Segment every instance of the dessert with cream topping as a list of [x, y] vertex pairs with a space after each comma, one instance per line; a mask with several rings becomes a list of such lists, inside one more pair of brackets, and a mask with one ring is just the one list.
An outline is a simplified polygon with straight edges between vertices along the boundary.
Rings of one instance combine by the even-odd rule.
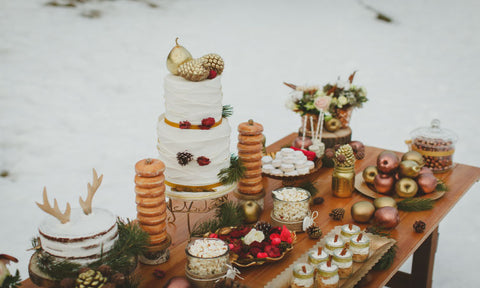
[[293, 271], [293, 277], [291, 285], [291, 288], [313, 288], [314, 286], [314, 270], [313, 266], [305, 263], [299, 263], [294, 266]]
[[342, 239], [345, 242], [349, 242], [351, 237], [359, 234], [361, 231], [360, 227], [356, 225], [352, 224], [346, 224], [341, 227], [341, 231], [340, 235]]
[[333, 263], [338, 266], [338, 271], [339, 277], [343, 279], [346, 278], [350, 277], [353, 271], [352, 253], [349, 249], [345, 248], [341, 249], [336, 249], [333, 254]]
[[367, 236], [362, 233], [360, 233], [360, 234], [356, 236], [352, 236], [350, 240], [350, 249], [353, 254], [352, 258], [354, 262], [364, 262], [368, 259], [370, 250], [370, 240]]
[[317, 287], [320, 288], [337, 288], [339, 283], [338, 267], [334, 264], [331, 263], [331, 261], [325, 261], [327, 262], [323, 262], [319, 265], [316, 280], [317, 278]]
[[319, 264], [328, 260], [329, 256], [325, 251], [323, 251], [322, 247], [318, 247], [318, 249], [312, 250], [308, 253], [308, 263], [312, 265], [317, 269]]
[[325, 241], [325, 252], [331, 255], [333, 255], [333, 251], [339, 248], [343, 248], [345, 244], [345, 242], [338, 236], [340, 235], [334, 235], [336, 236], [326, 238]]

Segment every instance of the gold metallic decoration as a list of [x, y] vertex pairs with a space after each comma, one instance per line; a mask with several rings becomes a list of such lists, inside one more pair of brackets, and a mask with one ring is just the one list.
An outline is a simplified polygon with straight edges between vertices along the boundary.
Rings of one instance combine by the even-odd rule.
[[210, 53], [201, 57], [204, 61], [203, 63], [204, 67], [208, 70], [213, 70], [217, 72], [217, 75], [219, 75], [223, 72], [224, 68], [224, 62], [221, 56], [217, 55], [219, 54]]
[[258, 203], [252, 200], [249, 200], [242, 203], [241, 206], [243, 212], [245, 217], [244, 222], [247, 223], [253, 223], [257, 222], [261, 214], [262, 210], [262, 209]]
[[355, 177], [354, 166], [345, 167], [341, 167], [336, 164], [333, 171], [332, 180], [332, 192], [335, 197], [344, 198], [351, 197], [355, 188], [354, 189]]
[[[166, 118], [164, 118], [164, 122], [168, 125], [175, 128], [180, 128], [180, 124], [169, 120]], [[191, 126], [187, 129], [196, 129], [200, 130], [202, 129], [202, 125], [189, 125]], [[222, 122], [223, 117], [221, 119], [211, 126], [209, 127], [212, 128], [219, 126]]]
[[351, 206], [351, 214], [353, 219], [357, 222], [364, 223], [369, 222], [369, 221], [372, 217], [375, 211], [375, 207], [371, 202], [367, 201], [360, 201]]
[[218, 187], [223, 185], [222, 184], [218, 182], [213, 184], [200, 186], [189, 186], [177, 184], [164, 180], [165, 184], [171, 187], [172, 189], [173, 190], [187, 192], [211, 192], [213, 188], [214, 188]]
[[172, 48], [167, 58], [166, 65], [167, 63], [167, 69], [174, 75], [179, 75], [178, 71], [178, 67], [188, 61], [192, 60], [192, 56], [188, 50], [182, 46], [181, 47], [178, 43], [178, 36], [175, 40], [176, 44], [176, 46]]
[[196, 59], [188, 61], [182, 64], [178, 67], [178, 74], [187, 80], [196, 82], [204, 80], [208, 78], [209, 74], [209, 70], [208, 70], [203, 66], [204, 60], [200, 59]]
[[397, 207], [397, 205], [396, 201], [392, 197], [384, 196], [385, 197], [380, 197], [375, 199], [373, 203], [376, 209], [384, 207]]

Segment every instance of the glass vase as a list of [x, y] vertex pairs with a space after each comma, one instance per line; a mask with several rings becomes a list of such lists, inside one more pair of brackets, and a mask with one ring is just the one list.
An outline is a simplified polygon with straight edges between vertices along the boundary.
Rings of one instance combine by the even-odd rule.
[[346, 167], [342, 167], [337, 165], [336, 164], [333, 171], [332, 180], [332, 192], [335, 197], [344, 198], [351, 197], [355, 188], [354, 189], [355, 178], [354, 165]]

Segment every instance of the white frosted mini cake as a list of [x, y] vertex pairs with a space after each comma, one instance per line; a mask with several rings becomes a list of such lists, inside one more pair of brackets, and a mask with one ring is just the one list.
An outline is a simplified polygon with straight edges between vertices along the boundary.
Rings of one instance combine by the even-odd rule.
[[116, 217], [109, 211], [103, 209], [95, 208], [91, 214], [85, 215], [81, 209], [72, 209], [69, 223], [62, 224], [54, 217], [47, 217], [39, 226], [40, 240], [42, 248], [45, 252], [53, 256], [66, 259], [83, 265], [93, 262], [99, 259], [101, 255], [111, 250], [115, 242], [118, 238], [118, 233], [116, 221]]

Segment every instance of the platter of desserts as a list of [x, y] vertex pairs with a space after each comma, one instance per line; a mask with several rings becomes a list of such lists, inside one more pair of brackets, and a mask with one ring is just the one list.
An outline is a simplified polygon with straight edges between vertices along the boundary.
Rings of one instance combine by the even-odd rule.
[[303, 179], [319, 170], [322, 166], [322, 162], [320, 158], [314, 159], [307, 157], [302, 150], [295, 150], [292, 148], [283, 148], [279, 151], [262, 157], [262, 174], [267, 177], [279, 180], [289, 180], [293, 181]]
[[[331, 287], [350, 288], [355, 286], [373, 267], [382, 257], [396, 242], [394, 239], [363, 232], [358, 226], [351, 224], [346, 224], [342, 226], [337, 226], [318, 242], [308, 251], [301, 256], [265, 286], [268, 288], [307, 287]], [[296, 278], [300, 281], [302, 286], [296, 285]], [[345, 247], [345, 243], [349, 243], [349, 248]], [[323, 282], [322, 286], [318, 283]]]

